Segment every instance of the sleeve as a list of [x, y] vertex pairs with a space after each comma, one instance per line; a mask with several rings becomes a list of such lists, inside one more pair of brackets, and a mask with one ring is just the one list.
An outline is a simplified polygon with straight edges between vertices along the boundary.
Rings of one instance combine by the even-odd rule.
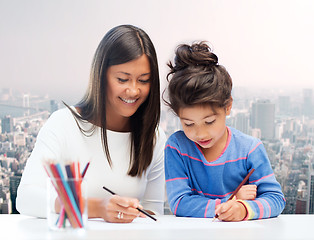
[[164, 148], [166, 140], [166, 136], [163, 130], [159, 128], [157, 132], [157, 139], [153, 155], [152, 165], [147, 176], [147, 182], [145, 194], [141, 203], [144, 208], [152, 211], [157, 214], [163, 214], [164, 210], [165, 187], [164, 168]]
[[278, 216], [283, 210], [286, 204], [284, 196], [282, 192], [280, 184], [277, 182], [265, 149], [262, 143], [260, 141], [254, 149], [249, 153], [248, 160], [248, 169], [252, 168], [256, 169], [249, 180], [250, 184], [257, 184], [257, 195], [256, 199], [252, 200], [238, 200], [244, 204], [248, 212], [245, 220], [260, 219], [274, 217]]
[[192, 191], [193, 187], [192, 182], [188, 174], [189, 170], [187, 166], [184, 162], [184, 158], [188, 158], [178, 150], [178, 144], [174, 143], [170, 138], [166, 144], [165, 151], [165, 173], [167, 192], [168, 200], [170, 208], [173, 214], [177, 216], [186, 217], [206, 217], [210, 218], [215, 216], [215, 207], [219, 204], [227, 201], [227, 197], [221, 198], [210, 198], [204, 195], [199, 194], [195, 194], [195, 191]]
[[41, 129], [37, 137], [35, 145], [30, 157], [27, 161], [17, 192], [16, 205], [18, 211], [22, 214], [38, 217], [45, 218], [47, 213], [47, 204], [49, 204], [54, 210], [54, 199], [58, 196], [52, 192], [51, 202], [47, 203], [47, 191], [46, 193], [47, 186], [48, 176], [44, 169], [42, 162], [45, 159], [60, 159], [59, 155], [61, 151], [60, 149], [62, 145], [55, 132], [53, 131], [55, 128], [53, 119], [48, 119], [47, 121]]

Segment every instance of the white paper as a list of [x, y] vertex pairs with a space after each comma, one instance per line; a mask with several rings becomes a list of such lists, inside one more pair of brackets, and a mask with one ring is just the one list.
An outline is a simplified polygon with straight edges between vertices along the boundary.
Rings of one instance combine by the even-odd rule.
[[92, 230], [133, 230], [138, 229], [145, 230], [156, 229], [154, 230], [163, 229], [189, 229], [228, 228], [228, 229], [235, 228], [261, 228], [261, 225], [256, 221], [227, 222], [223, 222], [218, 220], [212, 221], [212, 218], [192, 218], [186, 217], [164, 216], [157, 216], [157, 221], [154, 221], [148, 217], [144, 218], [137, 218], [131, 223], [108, 223], [101, 219], [90, 219], [88, 222], [88, 228]]

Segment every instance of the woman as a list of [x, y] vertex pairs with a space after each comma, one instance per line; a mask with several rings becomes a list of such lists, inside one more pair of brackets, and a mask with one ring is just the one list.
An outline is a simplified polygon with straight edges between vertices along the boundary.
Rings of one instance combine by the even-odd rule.
[[[159, 75], [156, 55], [154, 47], [149, 37], [143, 30], [131, 25], [121, 25], [112, 29], [104, 36], [97, 49], [92, 63], [89, 86], [84, 97], [77, 105], [65, 108], [53, 113], [39, 133], [35, 147], [26, 165], [17, 194], [17, 208], [19, 213], [41, 217], [46, 217], [46, 185], [44, 180], [47, 176], [42, 165], [41, 161], [45, 159], [54, 159], [58, 161], [78, 160], [82, 166], [91, 161], [85, 177], [88, 184], [88, 214], [90, 218], [99, 217], [109, 222], [131, 222], [135, 218], [140, 215], [137, 207], [146, 209], [156, 213], [162, 213], [164, 200], [164, 182], [163, 149], [166, 138], [164, 133], [158, 126], [160, 114], [160, 89]], [[101, 187], [106, 186], [118, 195], [112, 196]], [[56, 211], [60, 210], [59, 201], [54, 201]]]

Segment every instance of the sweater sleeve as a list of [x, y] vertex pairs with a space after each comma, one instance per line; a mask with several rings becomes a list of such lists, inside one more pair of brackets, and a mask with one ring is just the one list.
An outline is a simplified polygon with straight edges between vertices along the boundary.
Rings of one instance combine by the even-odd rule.
[[283, 210], [286, 204], [284, 196], [282, 192], [280, 184], [277, 182], [265, 149], [262, 143], [260, 141], [254, 149], [249, 153], [248, 158], [247, 164], [248, 169], [255, 168], [255, 171], [250, 178], [249, 183], [257, 185], [257, 195], [256, 199], [252, 200], [245, 200], [241, 201], [247, 209], [248, 213], [245, 219], [249, 220], [252, 219], [260, 219], [274, 217], [278, 216]]
[[166, 140], [166, 135], [160, 127], [157, 133], [157, 138], [156, 144], [154, 149], [153, 160], [147, 178], [147, 183], [144, 198], [143, 196], [142, 204], [144, 208], [152, 211], [158, 214], [163, 214], [164, 205], [165, 191], [164, 163], [164, 148]]
[[168, 141], [165, 148], [165, 173], [167, 192], [168, 200], [170, 208], [173, 214], [177, 216], [188, 217], [214, 217], [215, 213], [215, 206], [221, 203], [226, 202], [227, 198], [226, 197], [222, 198], [212, 199], [205, 196], [201, 194], [197, 194], [193, 193], [193, 187], [188, 173], [189, 169], [184, 161], [185, 156], [181, 154], [177, 146], [170, 141]]
[[[56, 127], [53, 118], [48, 119], [44, 126], [40, 130], [36, 140], [35, 146], [27, 162], [17, 191], [16, 206], [18, 211], [22, 214], [38, 217], [46, 217], [47, 201], [47, 194], [46, 190], [47, 186], [48, 176], [44, 169], [42, 162], [45, 159], [59, 159], [60, 147], [62, 146], [62, 142], [58, 139], [54, 131]], [[54, 209], [54, 200], [57, 196], [56, 194], [52, 193], [56, 196], [51, 198], [50, 206]]]

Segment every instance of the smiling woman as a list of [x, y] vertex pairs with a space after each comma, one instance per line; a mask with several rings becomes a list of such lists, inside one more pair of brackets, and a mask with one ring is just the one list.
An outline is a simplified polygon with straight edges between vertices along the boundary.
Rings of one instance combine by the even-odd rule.
[[[138, 209], [144, 208], [156, 213], [163, 213], [164, 195], [164, 174], [163, 151], [166, 137], [163, 131], [159, 128], [160, 106], [160, 87], [159, 74], [155, 49], [149, 37], [142, 29], [129, 25], [121, 25], [110, 30], [101, 41], [94, 56], [91, 70], [89, 86], [84, 97], [78, 104], [54, 112], [40, 131], [35, 147], [27, 163], [18, 189], [17, 202], [17, 208], [20, 213], [41, 217], [46, 217], [46, 191], [45, 180], [46, 176], [41, 161], [45, 159], [52, 159], [63, 164], [68, 160], [78, 160], [83, 167], [90, 159], [90, 166], [85, 177], [88, 187], [88, 217], [99, 217], [109, 222], [131, 222], [138, 216], [145, 217]], [[102, 190], [104, 185], [118, 194], [112, 195]], [[60, 202], [56, 199], [53, 206], [58, 213], [60, 209]]]
[[133, 115], [142, 103], [146, 101], [150, 90], [150, 66], [148, 57], [144, 54], [140, 57], [127, 63], [112, 66], [108, 68], [107, 75], [108, 84], [106, 106], [106, 115], [111, 117], [107, 119], [107, 129], [118, 131], [129, 131], [130, 127], [128, 118]]

